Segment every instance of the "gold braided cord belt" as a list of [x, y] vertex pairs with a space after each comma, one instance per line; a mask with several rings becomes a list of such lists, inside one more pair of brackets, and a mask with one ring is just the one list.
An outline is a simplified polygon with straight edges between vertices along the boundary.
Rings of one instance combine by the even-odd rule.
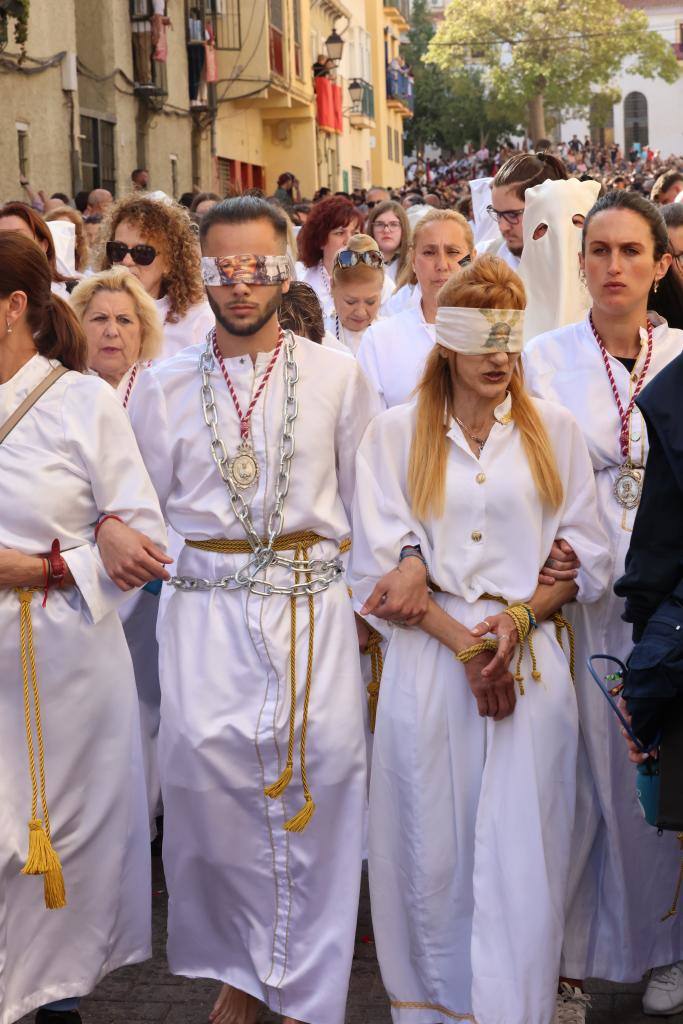
[[[29, 842], [27, 859], [21, 874], [44, 876], [44, 898], [47, 909], [59, 909], [66, 906], [66, 895], [61, 862], [52, 844], [45, 772], [45, 754], [31, 612], [31, 603], [35, 589], [14, 588], [20, 603], [20, 653], [22, 670], [24, 714], [29, 768], [32, 790], [32, 802], [29, 826]], [[35, 738], [38, 754], [38, 764], [36, 769], [33, 720], [35, 720]], [[42, 818], [38, 817], [39, 796], [42, 809]]]
[[[524, 679], [521, 670], [525, 649], [528, 649], [532, 667], [532, 678], [537, 682], [541, 680], [541, 673], [538, 668], [533, 641], [533, 628], [537, 625], [533, 611], [528, 604], [520, 603], [509, 605], [503, 597], [485, 594], [479, 599], [494, 601], [506, 606], [505, 611], [514, 621], [518, 636], [519, 648], [515, 668], [514, 680], [519, 684], [520, 695], [525, 695]], [[563, 630], [567, 633], [569, 653], [569, 665], [572, 682], [575, 682], [575, 638], [573, 628], [559, 610], [551, 617], [555, 627], [556, 640], [563, 650]], [[497, 651], [497, 640], [486, 638], [457, 654], [458, 660], [465, 664], [481, 653]]]
[[[309, 627], [307, 661], [300, 745], [300, 772], [305, 802], [303, 808], [284, 824], [285, 831], [300, 832], [306, 828], [315, 811], [315, 805], [310, 792], [306, 769], [306, 746], [309, 708], [313, 670], [315, 621], [314, 594], [308, 593], [307, 598]], [[290, 650], [289, 661], [290, 695], [289, 733], [286, 765], [279, 778], [265, 789], [265, 795], [274, 800], [282, 795], [292, 779], [294, 757], [297, 689], [296, 670], [296, 636], [297, 596], [293, 592], [290, 596]], [[274, 551], [293, 551], [296, 562], [304, 563], [309, 560], [310, 549], [315, 545], [328, 539], [310, 530], [301, 530], [279, 536], [271, 545]], [[215, 553], [251, 555], [254, 551], [246, 539], [217, 538], [208, 540], [185, 540], [186, 545], [192, 548]], [[301, 574], [310, 579], [304, 564], [294, 572], [295, 584], [299, 582]], [[351, 540], [346, 539], [338, 544], [340, 553], [348, 552]]]

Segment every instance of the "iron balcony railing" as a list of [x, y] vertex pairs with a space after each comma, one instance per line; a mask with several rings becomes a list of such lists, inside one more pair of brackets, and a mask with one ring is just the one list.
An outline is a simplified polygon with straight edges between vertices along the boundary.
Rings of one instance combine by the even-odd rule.
[[412, 76], [402, 69], [396, 68], [389, 66], [387, 69], [387, 81], [386, 86], [388, 99], [398, 100], [406, 106], [412, 111], [414, 108], [414, 85]]

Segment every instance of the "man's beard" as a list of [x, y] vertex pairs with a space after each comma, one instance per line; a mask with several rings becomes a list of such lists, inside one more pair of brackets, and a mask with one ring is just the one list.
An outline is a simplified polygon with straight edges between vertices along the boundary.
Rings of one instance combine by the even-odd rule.
[[282, 288], [277, 286], [276, 291], [256, 320], [248, 323], [230, 319], [215, 301], [207, 289], [207, 296], [209, 304], [218, 322], [228, 333], [240, 337], [246, 337], [254, 335], [271, 319], [281, 302]]

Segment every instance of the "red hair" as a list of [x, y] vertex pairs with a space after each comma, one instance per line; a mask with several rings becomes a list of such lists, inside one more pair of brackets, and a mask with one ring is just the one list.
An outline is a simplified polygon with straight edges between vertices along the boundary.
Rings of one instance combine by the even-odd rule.
[[337, 228], [349, 226], [355, 219], [359, 226], [362, 218], [351, 201], [341, 196], [330, 196], [313, 205], [305, 223], [298, 234], [297, 241], [300, 260], [309, 268], [318, 264], [322, 257], [322, 250], [331, 231]]
[[0, 219], [7, 217], [18, 217], [24, 221], [30, 229], [36, 242], [43, 248], [43, 242], [46, 246], [45, 253], [50, 269], [52, 282], [62, 282], [66, 280], [57, 270], [56, 259], [56, 251], [52, 235], [46, 222], [34, 209], [19, 201], [11, 201], [0, 207]]

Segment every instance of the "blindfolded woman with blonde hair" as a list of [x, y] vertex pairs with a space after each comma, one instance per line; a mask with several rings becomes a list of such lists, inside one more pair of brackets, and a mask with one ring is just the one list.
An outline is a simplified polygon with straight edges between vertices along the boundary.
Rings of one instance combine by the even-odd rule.
[[[372, 421], [359, 448], [349, 580], [360, 613], [384, 618], [390, 638], [377, 714], [370, 793], [369, 863], [373, 919], [382, 976], [392, 1003], [394, 1021], [426, 1020], [471, 1019], [487, 1024], [548, 1024], [555, 1012], [575, 790], [577, 715], [569, 663], [551, 618], [566, 600], [594, 601], [604, 589], [608, 569], [590, 462], [578, 425], [565, 409], [527, 396], [520, 364], [525, 297], [521, 281], [501, 260], [485, 256], [452, 278], [438, 294], [435, 346], [428, 357], [415, 402], [394, 407]], [[560, 531], [582, 554], [583, 571], [577, 582], [538, 587], [539, 568]]]

